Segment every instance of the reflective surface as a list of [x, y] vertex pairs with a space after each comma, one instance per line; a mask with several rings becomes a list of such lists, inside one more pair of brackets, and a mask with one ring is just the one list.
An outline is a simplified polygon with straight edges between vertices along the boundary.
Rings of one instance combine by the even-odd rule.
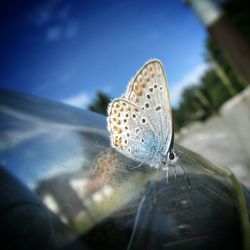
[[[166, 181], [166, 172], [162, 170], [157, 171], [129, 159], [110, 148], [105, 117], [51, 101], [14, 93], [6, 90], [0, 90], [0, 154], [2, 199], [1, 210], [6, 214], [1, 216], [6, 224], [16, 223], [22, 212], [16, 209], [15, 216], [8, 213], [8, 209], [25, 204], [34, 204], [45, 212], [38, 216], [35, 207], [22, 209], [33, 212], [37, 222], [34, 226], [39, 233], [40, 226], [39, 220], [48, 222], [47, 239], [51, 249], [57, 248], [82, 249], [88, 248], [121, 249], [198, 249], [202, 248], [209, 249], [247, 249], [249, 245], [249, 193], [237, 181], [232, 173], [227, 170], [223, 170], [211, 164], [197, 155], [176, 145], [175, 148], [178, 159], [170, 171], [170, 180]], [[184, 175], [182, 167], [186, 169], [191, 185], [191, 189]], [[34, 247], [36, 236], [30, 235], [31, 248]], [[177, 171], [177, 178], [174, 177], [175, 166]]]

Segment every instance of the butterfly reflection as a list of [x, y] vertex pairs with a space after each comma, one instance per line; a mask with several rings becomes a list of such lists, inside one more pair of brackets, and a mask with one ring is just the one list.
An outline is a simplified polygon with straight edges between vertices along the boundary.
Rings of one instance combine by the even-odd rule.
[[96, 158], [91, 169], [92, 169], [92, 177], [87, 189], [92, 190], [105, 190], [109, 189], [109, 200], [112, 200], [112, 204], [117, 206], [121, 206], [133, 198], [137, 197], [140, 193], [145, 187], [149, 180], [151, 180], [153, 175], [155, 177], [155, 171], [145, 171], [145, 167], [135, 167], [136, 163], [134, 161], [111, 149], [109, 149], [99, 154]]

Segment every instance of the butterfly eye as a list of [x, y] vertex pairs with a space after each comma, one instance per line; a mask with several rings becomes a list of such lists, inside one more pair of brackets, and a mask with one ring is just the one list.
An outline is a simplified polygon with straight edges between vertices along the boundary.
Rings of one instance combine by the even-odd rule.
[[146, 95], [147, 99], [150, 99], [150, 97], [151, 99], [150, 94], [148, 94]]
[[146, 103], [145, 106], [147, 108], [149, 108], [149, 103]]
[[146, 119], [144, 118], [143, 117], [141, 121], [144, 125], [146, 123]]
[[175, 156], [173, 152], [170, 152], [169, 155], [169, 159], [171, 160], [175, 159]]

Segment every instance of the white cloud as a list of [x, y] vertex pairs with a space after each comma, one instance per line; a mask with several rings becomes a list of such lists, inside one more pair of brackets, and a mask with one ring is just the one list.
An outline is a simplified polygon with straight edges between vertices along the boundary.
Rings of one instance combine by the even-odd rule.
[[45, 28], [45, 37], [47, 41], [57, 41], [60, 39], [69, 39], [73, 38], [78, 34], [79, 28], [79, 21], [75, 19], [75, 18], [72, 14], [72, 3], [65, 2], [64, 0], [53, 0], [46, 3], [36, 9], [33, 19], [34, 23], [40, 27]]
[[186, 75], [180, 80], [174, 83], [173, 84], [171, 88], [170, 86], [170, 93], [173, 106], [175, 106], [179, 103], [182, 91], [184, 90], [184, 88], [190, 85], [197, 84], [201, 77], [204, 73], [209, 67], [209, 65], [204, 63], [205, 64], [201, 64], [194, 68], [191, 72]]
[[62, 0], [58, 0], [54, 1], [44, 1], [40, 6], [35, 9], [33, 19], [36, 25], [43, 26], [51, 22], [56, 21], [60, 21], [65, 20], [69, 18], [71, 8], [71, 4], [66, 2]]
[[68, 39], [74, 38], [77, 34], [79, 30], [79, 26], [77, 22], [75, 21], [67, 21], [69, 22], [65, 25], [55, 25], [47, 28], [46, 33], [46, 40], [49, 41], [58, 41], [58, 40], [63, 38], [63, 39], [67, 38]]
[[47, 40], [50, 41], [56, 41], [60, 39], [62, 35], [62, 29], [58, 26], [54, 26], [56, 27], [52, 27], [48, 28], [46, 35]]
[[70, 105], [81, 108], [87, 108], [87, 107], [90, 103], [92, 98], [91, 97], [90, 95], [84, 92], [77, 94], [73, 96], [63, 99], [62, 102], [63, 102]]

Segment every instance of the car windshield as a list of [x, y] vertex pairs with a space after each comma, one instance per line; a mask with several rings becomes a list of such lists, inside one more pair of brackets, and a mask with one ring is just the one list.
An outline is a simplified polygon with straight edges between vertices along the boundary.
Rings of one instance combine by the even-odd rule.
[[[206, 242], [207, 249], [212, 249], [215, 243], [220, 249], [231, 246], [236, 238], [243, 245], [248, 243], [245, 236], [249, 232], [248, 215], [248, 192], [242, 188], [234, 176], [229, 170], [218, 168], [197, 155], [175, 144], [176, 159], [169, 169], [169, 178], [166, 178], [166, 171], [152, 168], [134, 161], [119, 153], [110, 147], [110, 141], [105, 117], [62, 104], [1, 89], [0, 96], [1, 103], [0, 110], [0, 159], [1, 171], [5, 171], [15, 178], [32, 192], [58, 221], [69, 231], [70, 238], [59, 232], [58, 227], [52, 224], [54, 234], [58, 233], [59, 237], [52, 237], [56, 245], [63, 246], [70, 244], [80, 237], [85, 246], [91, 249], [104, 242], [109, 249], [115, 249], [120, 243], [120, 249], [146, 249], [157, 249], [164, 248], [175, 249], [186, 246], [186, 249], [198, 249]], [[2, 179], [2, 187], [8, 190], [6, 194], [8, 198], [15, 196], [17, 192], [12, 183], [7, 183]], [[97, 234], [101, 229], [103, 234]], [[105, 234], [110, 239], [105, 239]], [[235, 246], [240, 246], [238, 241]], [[216, 237], [213, 232], [217, 232]]]

